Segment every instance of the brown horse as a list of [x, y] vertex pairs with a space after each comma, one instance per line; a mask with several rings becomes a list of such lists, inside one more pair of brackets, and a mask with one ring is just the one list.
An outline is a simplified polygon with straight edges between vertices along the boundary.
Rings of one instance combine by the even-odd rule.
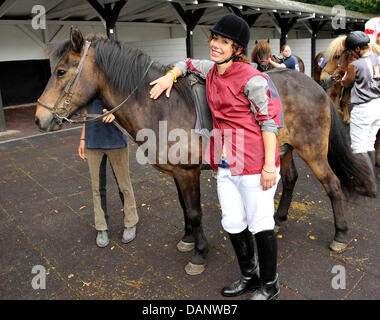
[[[255, 45], [251, 53], [251, 61], [257, 64], [258, 65], [257, 69], [262, 72], [265, 72], [274, 68], [270, 63], [269, 64], [268, 58], [270, 58], [275, 61], [278, 60], [273, 57], [271, 50], [270, 43], [270, 41], [266, 40], [258, 42], [256, 40]], [[293, 55], [298, 61], [299, 67], [300, 68], [299, 72], [304, 73], [305, 69], [304, 63], [303, 61], [299, 56]]]
[[339, 36], [331, 42], [327, 49], [327, 58], [328, 60], [325, 66], [320, 73], [320, 84], [328, 93], [338, 110], [343, 116], [344, 122], [348, 124], [350, 121], [349, 109], [350, 99], [350, 90], [343, 87], [338, 81], [334, 81], [333, 75], [334, 73], [338, 75], [343, 76], [345, 70], [342, 64], [345, 64], [346, 66], [354, 60], [352, 56], [347, 53], [344, 49], [344, 42], [347, 36], [345, 35]]
[[[202, 229], [202, 214], [200, 202], [200, 174], [202, 166], [202, 139], [193, 138], [196, 115], [193, 97], [187, 79], [182, 77], [174, 86], [169, 100], [164, 94], [156, 100], [149, 99], [150, 82], [165, 73], [170, 67], [151, 62], [150, 58], [139, 50], [125, 48], [119, 42], [107, 40], [94, 36], [88, 37], [86, 43], [78, 29], [72, 28], [71, 39], [57, 45], [52, 52], [52, 57], [59, 61], [37, 105], [35, 120], [40, 129], [46, 131], [59, 130], [62, 119], [69, 119], [73, 114], [96, 98], [101, 99], [110, 111], [117, 110], [114, 115], [136, 141], [140, 148], [144, 142], [140, 134], [143, 129], [148, 130], [161, 138], [169, 138], [160, 136], [160, 123], [165, 122], [168, 130], [179, 128], [192, 139], [182, 139], [178, 142], [167, 139], [167, 146], [162, 150], [156, 140], [150, 141], [154, 147], [155, 152], [152, 164], [155, 168], [173, 177], [177, 187], [181, 205], [184, 211], [185, 231], [180, 247], [187, 249], [195, 242], [194, 255], [185, 269], [190, 274], [198, 274], [204, 270], [208, 248], [208, 244]], [[278, 90], [283, 104], [284, 118], [284, 126], [280, 131], [278, 136], [281, 156], [281, 171], [283, 192], [275, 218], [277, 223], [286, 219], [297, 175], [292, 154], [293, 148], [305, 160], [324, 187], [331, 201], [334, 215], [335, 227], [334, 241], [330, 246], [331, 250], [340, 251], [345, 247], [347, 227], [342, 206], [343, 194], [342, 190], [349, 195], [358, 193], [373, 196], [371, 187], [368, 183], [369, 172], [365, 162], [353, 155], [345, 139], [339, 118], [331, 101], [323, 89], [309, 77], [299, 72], [287, 69], [277, 69], [268, 73]], [[188, 152], [185, 161], [177, 163], [159, 160], [169, 154], [171, 147], [180, 144]], [[189, 150], [200, 150], [194, 153]]]
[[[359, 58], [359, 56], [350, 50], [345, 50], [345, 40], [347, 36], [343, 35], [332, 41], [327, 50], [328, 54], [328, 61], [321, 73], [321, 84], [329, 93], [336, 106], [341, 106], [343, 113], [345, 122], [349, 124], [350, 118], [348, 106], [350, 102], [350, 88], [343, 88], [339, 81], [343, 76], [347, 70], [349, 64]], [[379, 130], [375, 144], [376, 154], [376, 165], [380, 167], [380, 132]], [[370, 47], [375, 54], [380, 54], [380, 46], [375, 43], [369, 43]], [[339, 93], [343, 90], [342, 94]]]

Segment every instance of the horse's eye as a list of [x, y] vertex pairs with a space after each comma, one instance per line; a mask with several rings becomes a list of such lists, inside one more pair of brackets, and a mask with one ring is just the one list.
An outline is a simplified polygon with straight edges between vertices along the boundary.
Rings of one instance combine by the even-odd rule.
[[339, 59], [341, 56], [342, 55], [337, 55], [333, 58], [335, 59]]
[[62, 69], [58, 69], [57, 72], [57, 76], [60, 77], [61, 77], [66, 74], [66, 71]]

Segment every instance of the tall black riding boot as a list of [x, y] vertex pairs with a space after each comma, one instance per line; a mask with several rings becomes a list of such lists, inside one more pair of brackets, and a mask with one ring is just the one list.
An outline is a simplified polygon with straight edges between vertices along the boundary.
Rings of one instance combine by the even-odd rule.
[[250, 300], [273, 300], [278, 298], [280, 291], [278, 279], [277, 268], [277, 240], [273, 230], [267, 230], [255, 234], [256, 241], [258, 253], [260, 270], [260, 288], [255, 291], [250, 298]]
[[249, 290], [253, 290], [257, 289], [260, 285], [259, 276], [259, 269], [256, 260], [254, 246], [253, 237], [251, 233], [248, 228], [243, 231], [239, 233], [235, 234], [229, 234], [230, 239], [237, 257], [237, 258], [242, 275], [240, 279], [229, 286], [224, 287], [221, 291], [222, 296], [232, 297], [240, 295]]

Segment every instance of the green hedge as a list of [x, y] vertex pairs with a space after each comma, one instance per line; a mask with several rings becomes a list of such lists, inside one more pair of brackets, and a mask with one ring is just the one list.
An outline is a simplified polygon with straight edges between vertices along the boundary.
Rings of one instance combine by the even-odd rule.
[[346, 10], [350, 10], [365, 13], [369, 13], [373, 14], [380, 15], [380, 0], [317, 0], [296, 0], [300, 2], [312, 4], [332, 7], [335, 5], [339, 5], [343, 6]]

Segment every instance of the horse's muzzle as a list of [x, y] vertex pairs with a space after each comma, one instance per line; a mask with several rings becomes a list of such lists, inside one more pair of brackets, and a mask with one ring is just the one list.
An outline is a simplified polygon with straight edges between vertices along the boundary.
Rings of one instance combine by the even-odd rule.
[[329, 77], [329, 78], [322, 79], [320, 80], [320, 84], [325, 91], [332, 87], [334, 83], [334, 82], [333, 78]]
[[38, 127], [40, 131], [44, 131], [46, 132], [59, 130], [61, 127], [61, 126], [52, 115], [50, 115], [44, 119], [42, 119], [38, 116], [35, 116], [35, 123]]

